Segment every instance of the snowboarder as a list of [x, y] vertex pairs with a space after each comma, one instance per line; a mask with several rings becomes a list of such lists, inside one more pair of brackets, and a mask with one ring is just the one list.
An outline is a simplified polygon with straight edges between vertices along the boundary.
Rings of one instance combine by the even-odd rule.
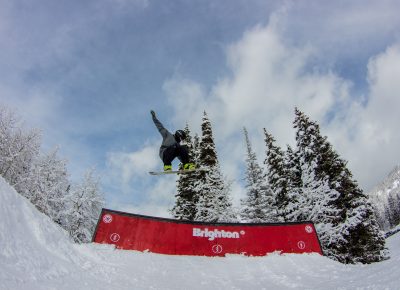
[[164, 164], [164, 171], [172, 171], [172, 162], [177, 156], [183, 165], [183, 170], [192, 170], [196, 169], [195, 164], [190, 162], [189, 159], [188, 149], [186, 145], [181, 145], [180, 142], [186, 138], [186, 133], [182, 130], [177, 130], [174, 135], [168, 131], [157, 118], [155, 112], [151, 110], [152, 119], [156, 126], [162, 136], [163, 140], [160, 148], [159, 155]]

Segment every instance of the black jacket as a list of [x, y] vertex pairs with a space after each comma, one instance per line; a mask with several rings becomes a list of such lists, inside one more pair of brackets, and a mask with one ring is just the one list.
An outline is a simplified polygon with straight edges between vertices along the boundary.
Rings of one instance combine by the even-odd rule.
[[173, 146], [177, 146], [179, 144], [176, 140], [173, 134], [168, 131], [158, 119], [154, 116], [152, 118], [157, 128], [162, 136], [163, 140], [160, 148], [159, 155], [162, 160], [163, 158], [164, 152], [166, 148]]

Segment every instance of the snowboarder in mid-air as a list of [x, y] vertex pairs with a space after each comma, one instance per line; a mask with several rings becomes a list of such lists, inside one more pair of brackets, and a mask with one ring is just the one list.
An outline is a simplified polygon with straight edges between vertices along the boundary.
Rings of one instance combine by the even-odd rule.
[[196, 168], [195, 164], [189, 161], [189, 155], [187, 146], [179, 144], [181, 141], [185, 140], [186, 136], [185, 132], [182, 130], [178, 130], [173, 134], [168, 131], [157, 118], [155, 112], [151, 110], [152, 119], [163, 138], [159, 153], [159, 155], [164, 164], [164, 172], [172, 171], [172, 162], [177, 156], [183, 165], [183, 170], [195, 170]]

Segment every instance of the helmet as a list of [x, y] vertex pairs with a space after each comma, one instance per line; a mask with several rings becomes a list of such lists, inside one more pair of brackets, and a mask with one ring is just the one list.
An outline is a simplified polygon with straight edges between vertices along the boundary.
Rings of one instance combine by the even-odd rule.
[[180, 142], [180, 141], [185, 139], [186, 137], [186, 133], [182, 130], [177, 130], [174, 135], [177, 141]]

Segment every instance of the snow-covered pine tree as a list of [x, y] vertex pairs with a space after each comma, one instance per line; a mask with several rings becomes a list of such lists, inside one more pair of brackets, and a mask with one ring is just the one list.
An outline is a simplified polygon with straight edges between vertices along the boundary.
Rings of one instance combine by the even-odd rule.
[[[198, 198], [195, 188], [194, 189], [195, 182], [198, 177], [198, 173], [192, 173], [188, 174], [179, 174], [177, 182], [177, 192], [174, 206], [171, 211], [172, 215], [177, 219], [184, 220], [194, 220], [196, 213], [196, 205]], [[182, 146], [183, 145], [187, 146], [189, 153], [189, 158], [191, 162], [197, 163], [197, 158], [192, 139], [190, 129], [187, 124], [184, 130], [186, 134], [186, 140], [183, 140]]]
[[340, 211], [331, 204], [336, 201], [340, 194], [335, 190], [330, 188], [327, 178], [321, 179], [320, 180], [316, 178], [316, 172], [317, 164], [315, 160], [311, 160], [310, 162], [304, 162], [304, 160], [300, 160], [301, 166], [301, 173], [302, 185], [298, 199], [298, 204], [302, 206], [297, 211], [298, 216], [291, 219], [297, 220], [310, 221], [314, 222], [316, 228], [318, 233], [323, 250], [326, 256], [335, 258], [335, 253], [331, 251], [331, 241], [339, 241], [343, 240], [340, 228], [337, 228], [336, 218]]
[[275, 212], [276, 214], [270, 217], [276, 222], [285, 220], [285, 209], [288, 203], [287, 188], [287, 174], [285, 165], [284, 160], [284, 155], [282, 151], [279, 146], [275, 145], [275, 140], [273, 136], [264, 128], [264, 139], [266, 147], [265, 154], [266, 152], [266, 157], [264, 163], [266, 170], [266, 182], [270, 187], [272, 192], [272, 196], [270, 198], [271, 203], [265, 206], [270, 207], [270, 213]]
[[371, 204], [366, 195], [359, 189], [357, 184], [350, 175], [343, 180], [346, 184], [346, 191], [344, 191], [349, 197], [346, 203], [346, 209], [345, 232], [344, 237], [348, 245], [338, 249], [338, 253], [343, 253], [344, 262], [349, 263], [364, 263], [364, 264], [382, 261], [389, 258], [389, 253], [385, 246], [385, 240], [384, 235], [380, 230], [376, 217]]
[[388, 258], [388, 252], [385, 247], [385, 240], [383, 235], [380, 230], [372, 205], [366, 195], [359, 187], [357, 183], [353, 178], [352, 174], [347, 167], [347, 162], [340, 158], [338, 154], [333, 150], [331, 144], [328, 143], [327, 138], [319, 135], [318, 140], [320, 150], [318, 155], [319, 161], [319, 167], [317, 172], [321, 178], [325, 172], [331, 187], [340, 193], [339, 197], [333, 203], [340, 211], [338, 217], [340, 218], [338, 222], [343, 224], [342, 229], [339, 231], [344, 234], [345, 243], [338, 243], [337, 255], [340, 261], [347, 263], [368, 263], [377, 262]]
[[216, 222], [228, 222], [236, 219], [236, 215], [232, 207], [232, 203], [229, 192], [229, 184], [226, 183], [221, 172], [214, 141], [211, 124], [205, 111], [204, 113], [201, 127], [202, 131], [202, 134], [198, 150], [199, 154], [198, 165], [203, 168], [208, 169], [208, 171], [199, 172], [195, 185], [196, 194], [198, 197], [198, 201], [196, 205], [196, 213], [195, 220], [199, 221]]
[[298, 151], [294, 151], [290, 145], [287, 145], [287, 149], [284, 153], [284, 162], [285, 170], [287, 178], [287, 188], [298, 188], [302, 186], [301, 173], [301, 166], [300, 159], [298, 153]]
[[321, 181], [326, 179], [331, 189], [336, 190], [339, 194], [337, 199], [329, 203], [333, 211], [338, 211], [338, 214], [334, 217], [332, 232], [332, 237], [337, 237], [337, 240], [332, 239], [327, 246], [333, 258], [345, 263], [355, 263], [357, 262], [368, 263], [379, 261], [385, 259], [387, 255], [384, 238], [380, 231], [373, 211], [372, 206], [366, 196], [354, 181], [345, 161], [341, 159], [337, 153], [333, 150], [326, 137], [322, 137], [319, 130], [319, 126], [296, 108], [296, 115], [294, 127], [297, 128], [296, 137], [297, 144], [300, 156], [304, 162], [310, 164], [314, 161], [316, 162], [315, 171], [315, 177], [316, 181]]
[[[319, 133], [319, 126], [315, 123], [310, 121], [308, 117], [302, 112], [295, 107], [295, 119], [293, 123], [294, 127], [296, 130], [296, 142], [299, 158], [302, 158], [303, 162], [310, 162], [316, 160], [317, 156], [317, 147], [319, 150], [318, 141], [321, 139], [318, 139]], [[320, 165], [321, 164], [317, 164], [317, 171]]]
[[198, 164], [200, 157], [200, 138], [197, 133], [194, 135], [193, 142], [193, 154], [194, 158]]
[[275, 202], [271, 188], [267, 182], [266, 176], [261, 166], [258, 164], [256, 155], [252, 148], [247, 129], [244, 127], [244, 133], [247, 152], [245, 177], [246, 185], [246, 198], [241, 200], [241, 206], [240, 215], [242, 220], [246, 222], [258, 223], [267, 222], [275, 222], [277, 213], [276, 208], [272, 206]]
[[65, 206], [65, 199], [69, 186], [68, 175], [66, 165], [66, 161], [59, 158], [58, 156], [58, 148], [55, 148], [48, 153], [40, 156], [35, 160], [25, 186], [22, 194], [26, 197], [43, 213], [49, 216], [51, 219], [65, 228], [66, 227]]
[[299, 210], [299, 202], [300, 196], [302, 189], [302, 174], [299, 156], [298, 151], [294, 151], [288, 144], [287, 149], [284, 153], [284, 162], [287, 181], [287, 199], [285, 207], [282, 209], [280, 209], [281, 215], [285, 221], [298, 221], [296, 216], [295, 212]]
[[0, 105], [0, 175], [4, 177], [9, 183], [11, 185], [20, 193], [25, 191], [24, 186], [26, 181], [29, 176], [33, 162], [39, 154], [41, 139], [41, 134], [39, 130], [35, 129], [25, 129], [22, 122], [16, 113], [4, 106]]
[[[310, 205], [313, 203], [312, 198], [315, 196], [308, 196], [310, 193], [310, 176], [316, 180], [315, 172], [317, 165], [316, 163], [317, 159], [315, 150], [316, 138], [315, 132], [319, 128], [315, 128], [315, 124], [311, 124], [306, 116], [296, 108], [295, 113], [294, 127], [296, 130], [296, 142], [297, 148], [296, 152], [287, 152], [294, 159], [288, 162], [289, 169], [289, 183], [288, 198], [289, 202], [286, 208], [287, 218], [291, 221], [303, 221], [308, 220], [308, 213]], [[306, 173], [302, 171], [306, 169]]]
[[66, 197], [67, 209], [66, 213], [68, 220], [67, 229], [75, 242], [82, 243], [90, 242], [100, 213], [104, 203], [104, 198], [100, 188], [99, 178], [94, 175], [95, 174], [93, 169], [86, 171], [83, 181], [73, 186]]

